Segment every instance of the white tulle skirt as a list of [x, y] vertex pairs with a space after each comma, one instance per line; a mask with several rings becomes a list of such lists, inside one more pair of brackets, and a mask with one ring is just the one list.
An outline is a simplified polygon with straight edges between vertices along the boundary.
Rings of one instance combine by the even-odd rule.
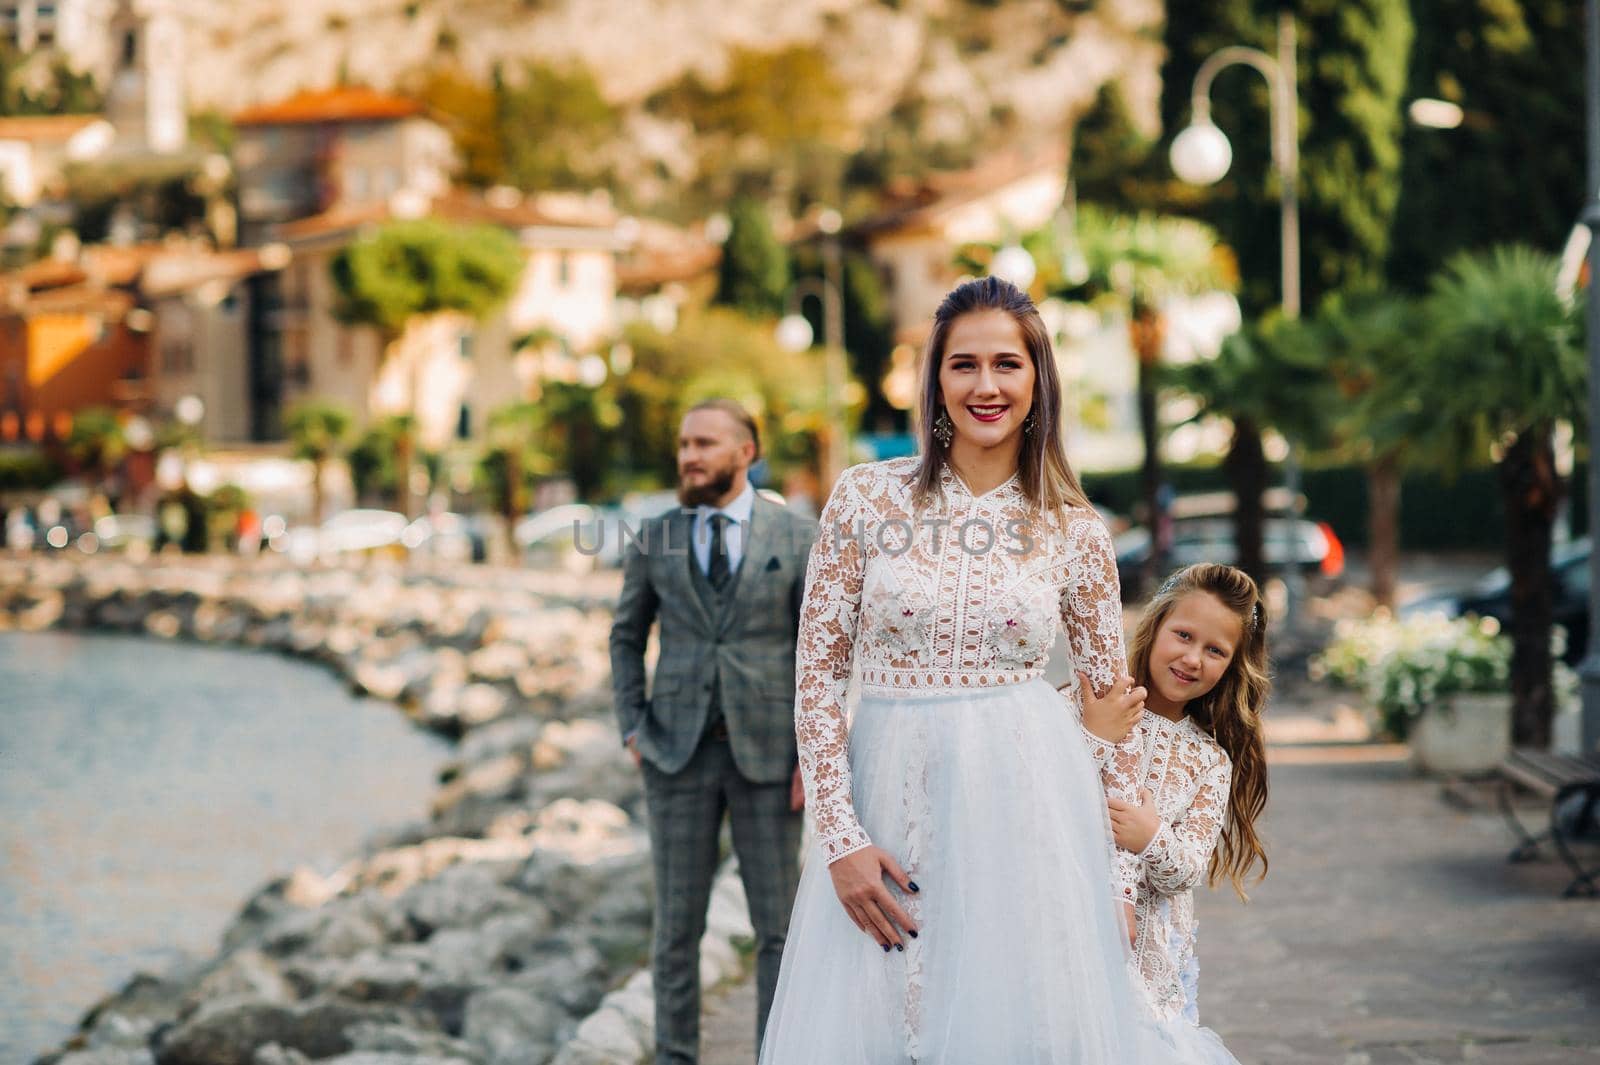
[[1148, 1015], [1127, 968], [1127, 942], [1110, 874], [1109, 825], [1098, 775], [1075, 722], [1056, 691], [1041, 680], [982, 691], [862, 700], [853, 719], [850, 747], [855, 809], [874, 842], [899, 860], [921, 891], [898, 896], [920, 923], [921, 935], [888, 954], [853, 925], [839, 904], [821, 854], [808, 855], [790, 926], [778, 989], [760, 1055], [761, 1065], [1238, 1065], [1214, 1034], [1182, 1021], [1162, 1025]]

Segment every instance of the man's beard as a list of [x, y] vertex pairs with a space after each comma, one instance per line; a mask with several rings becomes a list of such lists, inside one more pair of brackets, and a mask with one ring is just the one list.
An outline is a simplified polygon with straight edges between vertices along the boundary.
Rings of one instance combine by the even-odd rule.
[[714, 473], [709, 481], [694, 486], [679, 484], [678, 497], [682, 507], [690, 508], [714, 504], [731, 490], [737, 472], [736, 468], [730, 466]]

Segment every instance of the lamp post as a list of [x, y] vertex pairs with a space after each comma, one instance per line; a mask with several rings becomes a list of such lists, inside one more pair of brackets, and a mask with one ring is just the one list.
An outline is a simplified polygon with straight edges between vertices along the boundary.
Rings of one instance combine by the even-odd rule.
[[[1588, 418], [1590, 441], [1588, 469], [1588, 503], [1591, 546], [1600, 540], [1600, 300], [1596, 285], [1600, 285], [1600, 0], [1588, 0], [1586, 7], [1587, 58], [1586, 63], [1587, 199], [1581, 220], [1590, 228], [1589, 263], [1589, 284], [1587, 296]], [[1588, 753], [1600, 745], [1600, 554], [1591, 547], [1590, 558], [1588, 651], [1579, 668], [1582, 684], [1582, 749]]]
[[[1209, 56], [1196, 71], [1191, 94], [1191, 124], [1176, 136], [1171, 147], [1172, 168], [1179, 178], [1192, 184], [1211, 184], [1220, 179], [1231, 165], [1232, 151], [1226, 136], [1211, 122], [1210, 88], [1216, 76], [1226, 68], [1245, 64], [1263, 75], [1270, 89], [1271, 159], [1280, 187], [1281, 305], [1285, 319], [1299, 319], [1301, 309], [1300, 243], [1298, 191], [1298, 106], [1295, 27], [1291, 12], [1279, 11], [1276, 57], [1254, 47], [1228, 46]], [[1292, 630], [1302, 590], [1298, 565], [1299, 469], [1294, 443], [1290, 443], [1285, 465], [1285, 480], [1291, 507], [1287, 544], [1289, 549], [1285, 624]]]
[[777, 325], [777, 340], [781, 347], [793, 352], [805, 351], [812, 346], [814, 335], [810, 323], [798, 312], [806, 296], [815, 296], [821, 304], [824, 334], [824, 373], [826, 430], [820, 460], [823, 497], [828, 493], [844, 468], [849, 448], [849, 435], [843, 412], [844, 371], [842, 362], [844, 351], [842, 309], [842, 257], [837, 235], [843, 223], [839, 212], [830, 208], [819, 213], [816, 227], [824, 236], [822, 243], [823, 277], [801, 280], [791, 288], [786, 303], [785, 315]]

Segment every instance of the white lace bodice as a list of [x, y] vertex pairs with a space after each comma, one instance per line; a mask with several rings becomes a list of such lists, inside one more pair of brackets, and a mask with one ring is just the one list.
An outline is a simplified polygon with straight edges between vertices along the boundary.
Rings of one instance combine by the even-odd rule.
[[1107, 790], [1126, 794], [1147, 788], [1152, 794], [1163, 823], [1146, 849], [1137, 855], [1125, 850], [1117, 851], [1118, 883], [1136, 885], [1134, 898], [1137, 929], [1132, 962], [1156, 1013], [1164, 1019], [1184, 1017], [1196, 1022], [1195, 983], [1198, 974], [1193, 889], [1204, 878], [1225, 822], [1231, 778], [1231, 761], [1215, 740], [1186, 717], [1176, 723], [1147, 710], [1127, 741], [1115, 748], [1104, 770]]
[[[827, 503], [810, 561], [798, 636], [796, 726], [801, 769], [824, 857], [830, 862], [871, 844], [852, 807], [845, 696], [853, 670], [859, 673], [863, 693], [894, 696], [1008, 685], [1041, 676], [1059, 624], [1065, 627], [1075, 667], [1088, 675], [1097, 691], [1104, 692], [1125, 669], [1120, 594], [1111, 537], [1090, 508], [1071, 510], [1063, 521], [1034, 515], [1016, 477], [978, 497], [947, 467], [942, 475], [943, 503], [919, 512], [912, 499], [915, 458], [854, 466], [843, 474]], [[1067, 703], [1078, 710], [1076, 686], [1068, 686]], [[1094, 752], [1103, 765], [1113, 748], [1099, 746]]]

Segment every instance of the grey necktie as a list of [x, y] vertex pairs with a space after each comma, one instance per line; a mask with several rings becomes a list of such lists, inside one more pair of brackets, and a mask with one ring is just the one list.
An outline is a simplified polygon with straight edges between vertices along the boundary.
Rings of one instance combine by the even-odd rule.
[[731, 576], [730, 560], [727, 553], [723, 529], [732, 521], [726, 514], [717, 513], [710, 516], [712, 532], [710, 543], [710, 552], [707, 570], [707, 578], [712, 588], [720, 593], [726, 588]]

